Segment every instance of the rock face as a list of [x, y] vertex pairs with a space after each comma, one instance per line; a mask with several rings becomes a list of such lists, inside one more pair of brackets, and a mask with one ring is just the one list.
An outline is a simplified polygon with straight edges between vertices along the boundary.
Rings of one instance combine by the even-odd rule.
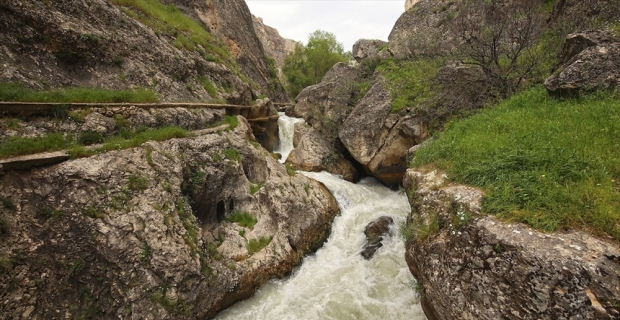
[[258, 142], [266, 149], [271, 152], [276, 148], [279, 143], [279, 139], [278, 112], [269, 99], [265, 98], [266, 99], [258, 99], [247, 114], [242, 113], [247, 119], [251, 119], [251, 123], [252, 131]]
[[231, 53], [245, 74], [257, 83], [261, 92], [265, 92], [274, 101], [286, 102], [289, 98], [277, 79], [277, 74], [272, 74], [267, 61], [264, 49], [254, 30], [254, 23], [247, 4], [242, 0], [218, 0], [214, 1], [194, 0], [174, 0], [172, 1], [189, 2], [193, 5], [197, 16], [213, 33], [219, 37]]
[[620, 299], [620, 253], [617, 246], [594, 238], [581, 232], [545, 234], [519, 224], [506, 224], [492, 217], [479, 217], [482, 193], [474, 188], [448, 183], [446, 176], [437, 172], [409, 169], [405, 177], [404, 185], [411, 193], [412, 212], [408, 219], [408, 228], [415, 233], [407, 243], [406, 259], [410, 269], [421, 285], [423, 306], [429, 319], [617, 319], [620, 315], [620, 309], [617, 303]]
[[563, 66], [545, 81], [545, 86], [551, 95], [565, 97], [577, 96], [582, 91], [588, 91], [620, 87], [620, 39], [605, 31], [594, 31], [571, 34], [567, 37], [562, 53]]
[[416, 3], [420, 1], [421, 0], [406, 0], [405, 7], [405, 11], [407, 11], [413, 7]]
[[354, 166], [322, 136], [311, 127], [304, 123], [296, 123], [294, 127], [294, 135], [293, 144], [294, 148], [286, 159], [286, 163], [292, 164], [296, 168], [300, 170], [316, 172], [327, 171], [333, 174], [340, 175], [347, 181], [356, 182], [359, 180], [358, 172]]
[[72, 135], [77, 139], [82, 135], [88, 132], [99, 134], [102, 138], [117, 134], [123, 130], [135, 131], [141, 128], [153, 128], [169, 126], [176, 126], [188, 130], [199, 130], [216, 124], [225, 118], [224, 111], [205, 108], [196, 109], [180, 108], [170, 108], [160, 109], [156, 108], [148, 109], [133, 107], [124, 107], [102, 108], [104, 107], [69, 111], [60, 116], [49, 115], [45, 116], [35, 116], [15, 118], [6, 118], [14, 121], [15, 125], [0, 132], [0, 139], [17, 136], [22, 137], [39, 137], [59, 132]]
[[367, 59], [388, 59], [389, 55], [387, 48], [388, 43], [384, 41], [380, 40], [376, 40], [360, 39], [353, 46], [352, 53], [357, 62], [361, 62]]
[[407, 166], [406, 156], [409, 148], [423, 141], [428, 135], [425, 125], [413, 115], [409, 115], [406, 110], [398, 113], [391, 112], [392, 99], [385, 85], [385, 80], [380, 78], [357, 105], [340, 128], [338, 133], [342, 142], [353, 157], [367, 169], [372, 175], [385, 184], [392, 186], [397, 186], [402, 182], [402, 178]]
[[[253, 32], [251, 17], [246, 5], [242, 0], [222, 1], [174, 0], [168, 2], [170, 12], [181, 15], [176, 7], [181, 8], [186, 14], [206, 23], [206, 43], [195, 44], [187, 31], [158, 26], [157, 19], [139, 14], [133, 8], [116, 5], [114, 1], [98, 0], [89, 1], [77, 0], [64, 0], [48, 2], [7, 0], [0, 3], [0, 27], [3, 31], [0, 35], [0, 81], [19, 81], [33, 88], [41, 89], [71, 86], [100, 87], [108, 89], [122, 89], [136, 87], [153, 89], [163, 101], [227, 101], [231, 103], [248, 104], [261, 93], [276, 99], [285, 97], [282, 87], [277, 83], [271, 83], [269, 69], [260, 43]], [[259, 85], [254, 90], [242, 73]], [[209, 35], [208, 30], [222, 39]]]
[[332, 220], [339, 210], [336, 201], [323, 185], [301, 175], [291, 176], [268, 152], [247, 142], [255, 140], [246, 121], [239, 117], [240, 123], [235, 130], [161, 142], [148, 142], [139, 147], [65, 162], [61, 164], [23, 171], [9, 171], [0, 177], [0, 313], [5, 318], [136, 318], [151, 319], [210, 318], [218, 311], [252, 294], [257, 287], [269, 279], [287, 275], [305, 254], [319, 247], [329, 234]]
[[277, 29], [265, 25], [262, 19], [258, 17], [252, 16], [254, 28], [259, 39], [267, 56], [274, 59], [276, 67], [278, 71], [278, 75], [281, 76], [282, 68], [284, 65], [285, 59], [287, 54], [294, 51], [297, 42], [293, 40], [281, 37]]
[[450, 49], [454, 47], [455, 43], [453, 37], [448, 31], [449, 23], [458, 11], [460, 5], [460, 1], [439, 0], [415, 0], [407, 2], [406, 7], [412, 5], [398, 19], [388, 38], [389, 42], [389, 50], [396, 60], [403, 60], [412, 58], [416, 56], [440, 56], [448, 53]]
[[393, 223], [393, 218], [387, 216], [383, 216], [372, 222], [367, 225], [364, 231], [367, 241], [361, 254], [364, 258], [368, 260], [372, 258], [378, 249], [382, 247], [382, 241], [385, 234], [389, 232], [390, 227]]
[[296, 97], [296, 104], [285, 112], [289, 116], [302, 118], [316, 130], [320, 133], [333, 145], [337, 147], [340, 151], [344, 150], [338, 140], [337, 132], [339, 127], [348, 116], [353, 109], [351, 101], [357, 90], [357, 84], [362, 78], [362, 73], [360, 69], [343, 63], [337, 63], [326, 74], [319, 84], [307, 87]]

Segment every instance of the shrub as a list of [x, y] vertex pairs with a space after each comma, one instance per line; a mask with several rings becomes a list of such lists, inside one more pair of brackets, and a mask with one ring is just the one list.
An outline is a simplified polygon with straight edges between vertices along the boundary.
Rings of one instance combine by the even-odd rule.
[[235, 149], [231, 148], [228, 148], [223, 151], [224, 156], [228, 159], [233, 161], [240, 162], [241, 162], [242, 157], [240, 153]]
[[78, 143], [82, 144], [83, 145], [90, 145], [100, 143], [102, 143], [104, 140], [103, 134], [99, 132], [90, 130], [86, 130], [88, 131], [82, 132], [78, 138]]
[[234, 223], [236, 223], [241, 226], [246, 228], [253, 229], [254, 225], [259, 221], [247, 212], [234, 212], [234, 213], [226, 218], [226, 221]]
[[253, 239], [248, 241], [247, 246], [248, 253], [251, 255], [262, 250], [263, 249], [268, 245], [269, 245], [272, 240], [273, 237], [261, 237], [258, 239]]
[[148, 178], [138, 174], [133, 174], [129, 176], [127, 184], [129, 190], [134, 191], [142, 191], [147, 189], [149, 185], [149, 183]]

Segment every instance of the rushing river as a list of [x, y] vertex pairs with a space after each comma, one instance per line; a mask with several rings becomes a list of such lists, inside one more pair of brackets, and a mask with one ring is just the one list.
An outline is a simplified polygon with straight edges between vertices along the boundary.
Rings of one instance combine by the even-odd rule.
[[[426, 319], [419, 303], [419, 295], [414, 291], [415, 280], [410, 273], [404, 260], [405, 249], [403, 240], [398, 233], [398, 225], [404, 221], [410, 209], [405, 195], [401, 192], [391, 191], [370, 177], [355, 185], [331, 174], [302, 172], [307, 176], [323, 182], [332, 192], [338, 201], [342, 212], [334, 221], [331, 235], [323, 247], [314, 254], [305, 258], [302, 265], [287, 279], [271, 281], [259, 289], [252, 298], [238, 303], [218, 315], [217, 319], [285, 320], [372, 319], [390, 320], [403, 319]], [[383, 245], [371, 260], [364, 260], [360, 254], [365, 241], [364, 229], [367, 224], [383, 215], [392, 216], [395, 221], [391, 235], [384, 238]], [[285, 125], [293, 126], [292, 122], [301, 120], [281, 117], [281, 148], [288, 155], [292, 147], [292, 131], [282, 130]]]

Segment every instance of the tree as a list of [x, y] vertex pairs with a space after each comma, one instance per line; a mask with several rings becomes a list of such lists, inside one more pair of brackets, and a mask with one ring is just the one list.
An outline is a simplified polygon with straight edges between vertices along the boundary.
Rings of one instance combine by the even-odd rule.
[[286, 88], [289, 95], [293, 97], [297, 96], [302, 89], [308, 86], [319, 83], [325, 74], [331, 69], [334, 64], [347, 61], [347, 57], [344, 52], [343, 45], [337, 41], [335, 35], [326, 31], [318, 30], [309, 35], [309, 39], [306, 46], [298, 44], [293, 52], [288, 54], [285, 60], [283, 72], [287, 79], [287, 84]]
[[455, 36], [462, 41], [458, 51], [457, 56], [462, 64], [477, 66], [481, 69], [495, 94], [499, 98], [504, 98], [512, 94], [526, 80], [533, 77], [541, 55], [536, 46], [543, 28], [544, 18], [541, 10], [542, 0], [516, 0], [512, 1], [496, 0], [486, 0], [472, 3], [461, 12], [454, 23], [452, 30]]

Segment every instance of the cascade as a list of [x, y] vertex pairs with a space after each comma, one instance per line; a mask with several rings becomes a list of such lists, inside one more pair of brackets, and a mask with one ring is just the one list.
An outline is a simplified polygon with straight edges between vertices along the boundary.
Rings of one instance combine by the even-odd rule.
[[[308, 256], [289, 278], [271, 281], [260, 288], [252, 298], [238, 303], [219, 314], [216, 318], [221, 320], [236, 319], [318, 320], [331, 319], [426, 319], [415, 290], [415, 280], [409, 271], [404, 258], [405, 249], [404, 242], [398, 231], [398, 226], [404, 222], [410, 209], [406, 196], [402, 191], [391, 191], [372, 178], [365, 178], [356, 185], [326, 172], [316, 173], [302, 172], [302, 174], [323, 182], [335, 196], [341, 209], [341, 215], [335, 218], [329, 240], [314, 255]], [[365, 241], [364, 229], [367, 224], [384, 215], [393, 217], [395, 222], [389, 236], [384, 237], [383, 245], [371, 260], [364, 260], [360, 254]], [[283, 163], [292, 149], [293, 124], [303, 120], [281, 116], [281, 147], [278, 152], [283, 153]]]

